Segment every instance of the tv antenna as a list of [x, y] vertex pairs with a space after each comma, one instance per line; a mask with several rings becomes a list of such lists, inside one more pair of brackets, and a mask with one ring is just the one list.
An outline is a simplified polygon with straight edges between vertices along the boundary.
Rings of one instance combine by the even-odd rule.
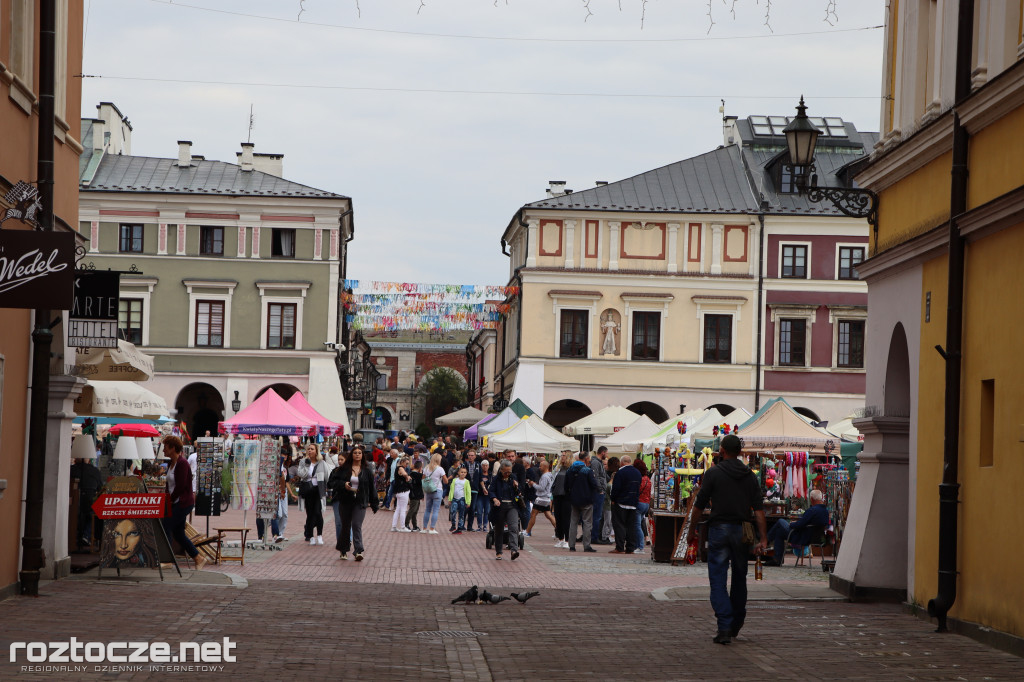
[[253, 103], [250, 106], [250, 112], [248, 128], [248, 135], [247, 142], [251, 142], [251, 136], [254, 125]]

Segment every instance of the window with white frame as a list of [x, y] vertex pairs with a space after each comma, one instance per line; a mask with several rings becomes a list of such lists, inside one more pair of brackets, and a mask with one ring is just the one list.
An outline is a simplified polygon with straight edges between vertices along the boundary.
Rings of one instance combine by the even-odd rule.
[[854, 280], [859, 279], [859, 277], [855, 267], [865, 260], [865, 247], [861, 246], [838, 246], [838, 262], [837, 279], [846, 280]]
[[189, 318], [188, 347], [227, 348], [231, 347], [231, 328], [233, 291], [237, 285], [237, 280], [210, 280], [186, 279], [182, 281], [186, 287], [189, 297]]
[[562, 309], [560, 316], [559, 339], [559, 357], [566, 358], [586, 358], [588, 353], [589, 310]]
[[135, 345], [143, 345], [143, 321], [144, 303], [143, 299], [120, 297], [119, 302], [119, 322], [118, 327], [119, 337]]
[[781, 244], [780, 268], [779, 273], [780, 278], [807, 279], [808, 275], [808, 265], [809, 247], [805, 244]]
[[261, 348], [285, 350], [302, 348], [303, 340], [303, 314], [305, 295], [312, 282], [302, 282], [296, 281], [280, 282], [258, 281], [256, 285], [261, 296]]
[[732, 348], [733, 316], [729, 314], [705, 314], [703, 328], [703, 363], [732, 363]]
[[779, 365], [792, 366], [805, 366], [805, 351], [807, 327], [807, 323], [805, 319], [784, 318], [779, 321]]
[[850, 370], [863, 370], [865, 366], [864, 350], [865, 346], [867, 311], [865, 306], [838, 306], [830, 306], [829, 320], [832, 325], [833, 334], [832, 343], [832, 367], [837, 369]]
[[661, 313], [653, 311], [633, 311], [632, 316], [632, 348], [631, 359], [635, 361], [659, 361], [660, 354]]

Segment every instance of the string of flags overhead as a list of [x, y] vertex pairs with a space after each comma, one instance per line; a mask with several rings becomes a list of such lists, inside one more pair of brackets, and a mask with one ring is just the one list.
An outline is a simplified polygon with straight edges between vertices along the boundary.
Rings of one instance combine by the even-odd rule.
[[496, 328], [503, 315], [508, 314], [511, 306], [503, 301], [519, 293], [520, 287], [480, 285], [434, 284], [375, 281], [344, 280], [344, 291], [341, 300], [348, 324], [354, 329], [381, 331], [415, 330], [422, 331], [454, 331]]

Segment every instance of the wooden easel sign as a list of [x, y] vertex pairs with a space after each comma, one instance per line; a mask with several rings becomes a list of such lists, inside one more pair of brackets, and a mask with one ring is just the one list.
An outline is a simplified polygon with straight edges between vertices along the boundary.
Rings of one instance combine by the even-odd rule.
[[112, 477], [104, 487], [103, 492], [93, 504], [93, 510], [97, 517], [105, 520], [100, 549], [99, 578], [104, 568], [115, 567], [119, 576], [121, 568], [157, 568], [163, 580], [162, 562], [173, 562], [180, 577], [181, 573], [160, 519], [165, 515], [166, 493], [148, 493], [141, 479], [133, 476]]

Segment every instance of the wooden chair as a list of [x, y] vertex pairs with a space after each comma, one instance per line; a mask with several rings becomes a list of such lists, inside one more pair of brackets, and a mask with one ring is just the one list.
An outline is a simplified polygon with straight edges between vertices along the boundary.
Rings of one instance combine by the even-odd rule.
[[186, 522], [186, 534], [196, 549], [204, 555], [208, 561], [218, 564], [221, 563], [221, 544], [225, 534], [221, 532], [211, 536], [207, 536], [199, 532], [190, 524]]

